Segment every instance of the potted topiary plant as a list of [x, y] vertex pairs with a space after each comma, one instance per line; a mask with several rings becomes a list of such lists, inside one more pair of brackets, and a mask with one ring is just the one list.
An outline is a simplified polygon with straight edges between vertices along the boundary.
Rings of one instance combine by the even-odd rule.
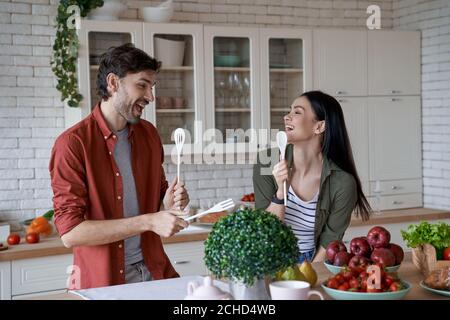
[[298, 261], [298, 253], [297, 240], [291, 229], [274, 215], [261, 209], [243, 208], [223, 218], [215, 223], [205, 243], [205, 255], [204, 260], [207, 267], [213, 275], [219, 278], [228, 278], [230, 285], [230, 291], [235, 299], [269, 299], [265, 283], [265, 277], [273, 278], [278, 271], [293, 265]]

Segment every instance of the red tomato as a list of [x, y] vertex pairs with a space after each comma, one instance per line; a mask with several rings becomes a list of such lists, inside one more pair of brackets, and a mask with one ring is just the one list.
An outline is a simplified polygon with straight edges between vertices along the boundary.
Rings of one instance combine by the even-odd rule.
[[347, 291], [350, 287], [348, 283], [349, 282], [345, 282], [339, 286], [338, 289], [339, 290], [343, 291]]
[[390, 291], [398, 291], [402, 289], [402, 284], [399, 282], [394, 282], [390, 285], [389, 290]]
[[26, 235], [26, 242], [30, 244], [38, 243], [40, 239], [39, 236], [39, 234], [35, 232], [31, 232]]
[[339, 285], [339, 284], [336, 279], [332, 278], [333, 279], [328, 280], [327, 285], [328, 288], [337, 289]]
[[345, 281], [345, 280], [342, 274], [337, 274], [335, 277], [336, 280], [339, 284], [340, 285], [344, 283]]
[[20, 243], [20, 236], [17, 234], [13, 233], [8, 236], [7, 241], [9, 245], [16, 245]]
[[446, 247], [448, 248], [444, 249], [443, 254], [443, 259], [446, 260], [450, 260], [450, 247]]
[[349, 281], [349, 284], [350, 288], [357, 289], [359, 288], [359, 281], [357, 279], [353, 278]]

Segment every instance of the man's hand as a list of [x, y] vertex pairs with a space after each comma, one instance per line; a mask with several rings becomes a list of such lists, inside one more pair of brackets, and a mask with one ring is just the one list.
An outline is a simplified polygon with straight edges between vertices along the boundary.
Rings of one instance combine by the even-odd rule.
[[180, 214], [180, 212], [176, 210], [169, 210], [165, 211], [161, 211], [151, 214], [147, 214], [143, 216], [145, 216], [147, 229], [152, 231], [163, 237], [169, 237], [180, 231], [185, 228], [188, 227], [189, 223], [182, 219], [176, 216]]
[[183, 211], [190, 201], [189, 196], [183, 182], [180, 180], [177, 185], [177, 178], [176, 176], [169, 186], [164, 197], [163, 201], [164, 209], [168, 210], [169, 209], [175, 209]]

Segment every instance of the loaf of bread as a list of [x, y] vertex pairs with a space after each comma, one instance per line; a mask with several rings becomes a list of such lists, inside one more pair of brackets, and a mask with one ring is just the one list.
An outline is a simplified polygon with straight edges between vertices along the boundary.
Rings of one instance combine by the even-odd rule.
[[427, 286], [434, 289], [439, 290], [449, 290], [450, 292], [450, 267], [445, 268], [432, 271], [424, 281]]
[[228, 213], [227, 211], [223, 211], [221, 212], [217, 212], [208, 214], [202, 217], [198, 218], [198, 222], [203, 223], [213, 223], [217, 222], [220, 218], [227, 215]]

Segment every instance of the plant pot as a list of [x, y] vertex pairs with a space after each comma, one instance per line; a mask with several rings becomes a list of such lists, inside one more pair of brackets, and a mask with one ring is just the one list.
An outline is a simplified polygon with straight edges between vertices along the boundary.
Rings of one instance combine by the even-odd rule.
[[231, 296], [233, 296], [235, 300], [269, 300], [270, 298], [266, 284], [265, 279], [255, 279], [255, 280], [252, 286], [247, 286], [241, 282], [232, 280], [231, 279], [229, 283]]
[[127, 6], [120, 0], [104, 0], [104, 5], [91, 11], [88, 15], [89, 19], [96, 20], [101, 20], [105, 21], [112, 20], [118, 20], [120, 15], [123, 11], [127, 9]]

